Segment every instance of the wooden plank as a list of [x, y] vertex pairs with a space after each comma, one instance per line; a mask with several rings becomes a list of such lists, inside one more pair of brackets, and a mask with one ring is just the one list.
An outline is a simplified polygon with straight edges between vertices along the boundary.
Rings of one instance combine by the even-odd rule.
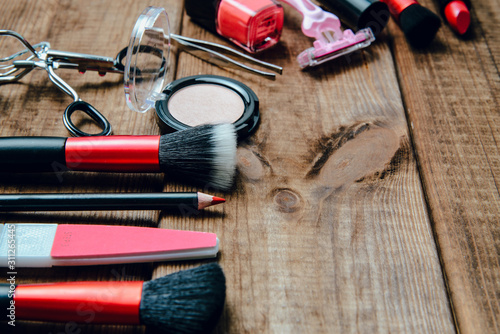
[[[390, 31], [394, 37], [393, 46], [398, 72], [427, 198], [433, 226], [440, 252], [458, 330], [462, 333], [500, 333], [500, 273], [498, 239], [500, 231], [500, 201], [499, 190], [500, 164], [499, 144], [500, 137], [499, 114], [500, 82], [498, 70], [500, 39], [496, 33], [500, 27], [500, 13], [497, 2], [476, 1], [473, 5], [471, 30], [462, 38], [458, 37], [446, 25], [441, 28], [435, 40], [427, 50], [419, 52], [409, 49], [397, 26], [391, 22]], [[423, 5], [437, 11], [436, 5], [424, 0]]]
[[[47, 40], [54, 49], [114, 57], [128, 42], [135, 22], [140, 13], [150, 4], [168, 6], [175, 17], [171, 18], [171, 24], [179, 24], [180, 12], [171, 9], [181, 10], [182, 4], [176, 1], [133, 1], [2, 1], [2, 14], [0, 18], [0, 28], [16, 30], [32, 44]], [[69, 136], [62, 122], [62, 112], [72, 100], [50, 82], [45, 71], [33, 71], [16, 84], [9, 84], [0, 86], [0, 136]], [[64, 173], [60, 174], [6, 175], [0, 176], [0, 191], [9, 193], [30, 192], [137, 192], [159, 191], [163, 190], [163, 175], [86, 173]], [[74, 88], [84, 100], [90, 103], [103, 113], [113, 125], [114, 134], [159, 134], [153, 113], [139, 114], [130, 110], [125, 103], [122, 75], [110, 74], [102, 77], [90, 72], [83, 75], [71, 70], [57, 70], [58, 74]], [[153, 267], [148, 263], [144, 264], [110, 265], [83, 267], [34, 269], [19, 269], [16, 278], [18, 283], [95, 280], [150, 280]], [[156, 227], [159, 219], [159, 211], [116, 211], [112, 212], [5, 213], [0, 216], [1, 223], [74, 223], [130, 225]], [[16, 322], [16, 333], [144, 333], [144, 328], [140, 326], [109, 326], [66, 323], [57, 324], [24, 322]], [[82, 311], [87, 312], [89, 320], [95, 310], [90, 306], [83, 305]], [[6, 282], [6, 270], [0, 270], [0, 280]], [[7, 333], [11, 327], [0, 327], [0, 332]]]
[[[386, 42], [378, 42], [365, 52], [307, 71], [300, 71], [295, 59], [299, 52], [311, 46], [312, 41], [300, 34], [300, 15], [287, 7], [285, 26], [281, 44], [258, 57], [285, 67], [284, 74], [273, 82], [240, 72], [219, 69], [186, 54], [179, 54], [177, 78], [197, 74], [214, 74], [232, 77], [247, 84], [260, 97], [262, 118], [258, 131], [238, 147], [239, 173], [234, 190], [223, 195], [229, 201], [222, 207], [205, 212], [199, 217], [162, 217], [162, 227], [216, 232], [221, 242], [220, 262], [225, 272], [227, 281], [227, 300], [223, 316], [216, 333], [263, 333], [402, 332], [453, 333], [454, 327], [440, 265], [410, 139], [391, 53]], [[227, 42], [195, 25], [184, 16], [182, 35], [223, 43]], [[159, 265], [155, 276], [199, 264]], [[186, 189], [181, 185], [167, 184], [166, 189]]]

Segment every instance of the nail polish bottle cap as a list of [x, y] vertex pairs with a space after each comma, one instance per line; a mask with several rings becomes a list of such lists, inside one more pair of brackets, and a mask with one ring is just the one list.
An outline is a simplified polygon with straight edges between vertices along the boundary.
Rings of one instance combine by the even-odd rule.
[[217, 6], [220, 1], [194, 0], [185, 0], [185, 9], [187, 14], [191, 19], [210, 31], [216, 34], [216, 18]]

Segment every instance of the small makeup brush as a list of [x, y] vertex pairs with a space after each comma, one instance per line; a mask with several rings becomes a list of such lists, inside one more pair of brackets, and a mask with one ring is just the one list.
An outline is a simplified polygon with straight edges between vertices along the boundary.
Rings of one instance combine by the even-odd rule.
[[203, 183], [221, 189], [228, 189], [232, 184], [236, 163], [236, 132], [233, 124], [220, 124], [216, 125], [203, 125], [160, 136], [115, 136], [62, 138], [58, 137], [8, 137], [0, 138], [0, 172], [59, 172], [67, 170], [80, 171], [125, 172], [163, 172], [167, 175]]
[[420, 48], [427, 46], [434, 38], [441, 25], [441, 21], [438, 15], [437, 15], [425, 7], [421, 6], [416, 0], [380, 0], [387, 4], [392, 15], [399, 23], [408, 41], [413, 47]]
[[219, 264], [212, 263], [187, 270], [182, 271], [149, 281], [125, 282], [69, 282], [42, 284], [13, 285], [6, 283], [0, 284], [0, 308], [7, 313], [5, 319], [9, 321], [11, 313], [15, 320], [29, 320], [105, 324], [147, 325], [166, 333], [208, 333], [215, 327], [222, 312], [225, 300], [225, 276]]

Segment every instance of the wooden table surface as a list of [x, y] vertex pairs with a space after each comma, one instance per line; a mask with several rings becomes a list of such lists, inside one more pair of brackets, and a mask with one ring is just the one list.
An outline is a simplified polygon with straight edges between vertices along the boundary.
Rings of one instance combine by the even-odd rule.
[[[410, 47], [393, 19], [374, 44], [363, 51], [302, 72], [294, 58], [313, 42], [300, 32], [301, 16], [285, 4], [285, 25], [280, 44], [257, 57], [284, 67], [283, 75], [272, 81], [238, 71], [221, 69], [174, 49], [167, 81], [195, 74], [215, 74], [235, 78], [253, 89], [261, 101], [261, 123], [256, 133], [238, 145], [238, 173], [233, 190], [218, 194], [228, 200], [195, 216], [153, 211], [1, 213], [0, 222], [86, 223], [143, 226], [213, 232], [220, 238], [220, 254], [216, 260], [18, 270], [17, 283], [88, 280], [145, 280], [213, 261], [221, 264], [227, 279], [226, 306], [215, 333], [500, 333], [500, 150], [500, 73], [500, 2], [480, 0], [473, 3], [472, 28], [464, 37], [457, 37], [445, 23], [430, 46], [420, 51]], [[1, 0], [0, 29], [14, 29], [32, 43], [48, 41], [54, 49], [114, 57], [128, 42], [136, 18], [148, 4], [167, 8], [172, 32], [231, 46], [228, 42], [193, 24], [183, 11], [183, 2], [174, 0], [155, 1], [47, 1]], [[34, 71], [17, 83], [0, 86], [0, 136], [68, 136], [61, 114], [71, 100], [50, 82], [45, 71]], [[0, 175], [0, 191], [4, 193], [33, 192], [92, 192], [203, 191], [195, 186], [172, 182], [160, 174], [124, 174], [69, 172], [62, 174]], [[87, 101], [100, 110], [112, 122], [115, 135], [159, 134], [153, 111], [139, 115], [126, 107], [121, 74], [86, 74], [61, 69], [58, 73]], [[83, 324], [73, 328], [61, 323], [17, 322], [14, 333], [147, 333], [144, 327]], [[437, 13], [437, 4], [429, 0], [421, 3]]]

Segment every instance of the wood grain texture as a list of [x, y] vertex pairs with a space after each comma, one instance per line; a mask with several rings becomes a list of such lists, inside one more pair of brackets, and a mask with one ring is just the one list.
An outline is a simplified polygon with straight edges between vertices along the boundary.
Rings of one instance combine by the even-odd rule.
[[[162, 227], [191, 229], [216, 232], [221, 240], [220, 262], [224, 269], [227, 281], [227, 302], [217, 333], [401, 333], [405, 332], [454, 333], [454, 327], [445, 287], [407, 127], [391, 53], [386, 43], [377, 43], [368, 50], [308, 71], [301, 71], [295, 59], [299, 52], [311, 46], [312, 41], [300, 33], [300, 15], [286, 7], [285, 28], [280, 45], [258, 57], [284, 67], [284, 74], [273, 82], [240, 72], [219, 69], [186, 54], [179, 54], [177, 78], [197, 74], [214, 74], [232, 77], [242, 81], [255, 91], [261, 102], [261, 123], [256, 133], [240, 144], [238, 151], [239, 173], [233, 192], [223, 195], [227, 199], [222, 215], [204, 211], [201, 219], [162, 217]], [[222, 39], [203, 30], [184, 17], [181, 33], [186, 36], [228, 44]], [[178, 266], [162, 265], [155, 271], [157, 275], [194, 265], [179, 262]], [[179, 189], [169, 184], [168, 189]]]
[[[473, 3], [471, 30], [463, 37], [458, 37], [444, 24], [433, 43], [424, 53], [409, 48], [395, 25], [390, 26], [396, 63], [421, 172], [429, 207], [432, 223], [438, 244], [458, 330], [462, 333], [500, 333], [500, 327], [500, 256], [499, 240], [500, 232], [500, 199], [499, 192], [500, 162], [499, 145], [500, 135], [499, 116], [500, 80], [498, 68], [500, 38], [494, 32], [500, 28], [500, 12], [497, 2], [477, 1]], [[422, 2], [435, 11], [434, 3]]]
[[[113, 2], [97, 1], [86, 2], [68, 1], [3, 1], [0, 19], [0, 29], [12, 29], [21, 34], [32, 44], [47, 40], [54, 49], [114, 57], [123, 47], [127, 46], [135, 21], [144, 8], [150, 4], [160, 5], [160, 2], [139, 1], [117, 1]], [[19, 83], [0, 85], [0, 136], [65, 136], [69, 135], [62, 122], [62, 112], [72, 100], [55, 86], [44, 71], [38, 70], [27, 75]], [[24, 192], [135, 192], [159, 191], [163, 189], [163, 175], [92, 173], [69, 172], [56, 174], [0, 175], [0, 191], [9, 193]], [[80, 97], [94, 106], [106, 116], [113, 126], [114, 134], [159, 134], [153, 113], [139, 114], [132, 111], [126, 106], [123, 88], [123, 75], [111, 74], [101, 77], [96, 73], [88, 72], [83, 75], [71, 70], [57, 70], [58, 74], [79, 93]], [[1, 223], [75, 223], [142, 226], [156, 227], [159, 219], [159, 211], [118, 211], [84, 212], [49, 212], [5, 213], [0, 216]], [[18, 269], [17, 283], [96, 280], [145, 280], [151, 278], [152, 264], [139, 264], [39, 269]], [[140, 326], [93, 325], [66, 323], [17, 322], [15, 333], [142, 333], [146, 330]], [[93, 312], [98, 312], [96, 305], [82, 305], [82, 311], [89, 316], [85, 319], [91, 320]], [[13, 328], [2, 323], [0, 327], [0, 333], [9, 333]], [[76, 116], [75, 120], [92, 130], [85, 118]], [[171, 0], [171, 8], [182, 8], [182, 4]], [[0, 270], [0, 281], [6, 281], [6, 270]]]
[[[410, 50], [394, 21], [369, 49], [302, 72], [294, 57], [313, 44], [300, 30], [301, 17], [287, 6], [282, 43], [257, 57], [284, 67], [284, 74], [274, 82], [235, 70], [223, 70], [173, 48], [167, 81], [195, 74], [216, 74], [240, 80], [256, 92], [261, 104], [261, 123], [256, 133], [238, 145], [238, 174], [233, 190], [218, 194], [228, 202], [199, 212], [182, 213], [142, 211], [1, 214], [1, 222], [28, 222], [118, 224], [216, 232], [221, 242], [220, 256], [214, 260], [147, 264], [18, 270], [18, 283], [87, 280], [130, 280], [147, 279], [216, 260], [223, 266], [227, 281], [227, 303], [216, 333], [452, 333], [498, 332], [499, 303], [498, 236], [499, 205], [498, 102], [498, 4], [483, 1], [474, 5], [472, 32], [462, 41], [444, 25], [429, 50]], [[113, 56], [127, 44], [135, 19], [148, 4], [167, 8], [172, 32], [233, 46], [228, 42], [198, 27], [183, 12], [183, 1], [60, 1], [2, 1], [0, 28], [17, 30], [33, 44], [46, 39], [55, 49]], [[62, 112], [71, 99], [49, 82], [45, 72], [36, 71], [26, 76], [20, 83], [0, 86], [0, 136], [68, 135], [62, 123]], [[91, 173], [68, 173], [52, 175], [0, 175], [0, 192], [175, 191], [214, 191], [208, 187], [194, 187], [165, 180], [162, 175]], [[60, 70], [61, 76], [86, 100], [102, 112], [114, 126], [114, 134], [158, 134], [153, 113], [135, 114], [125, 105], [122, 77], [110, 74], [102, 78], [94, 73], [81, 74]], [[143, 327], [60, 324], [19, 322], [15, 333], [151, 333]], [[423, 0], [423, 4], [435, 10], [435, 5]], [[0, 270], [0, 281], [7, 278]]]

